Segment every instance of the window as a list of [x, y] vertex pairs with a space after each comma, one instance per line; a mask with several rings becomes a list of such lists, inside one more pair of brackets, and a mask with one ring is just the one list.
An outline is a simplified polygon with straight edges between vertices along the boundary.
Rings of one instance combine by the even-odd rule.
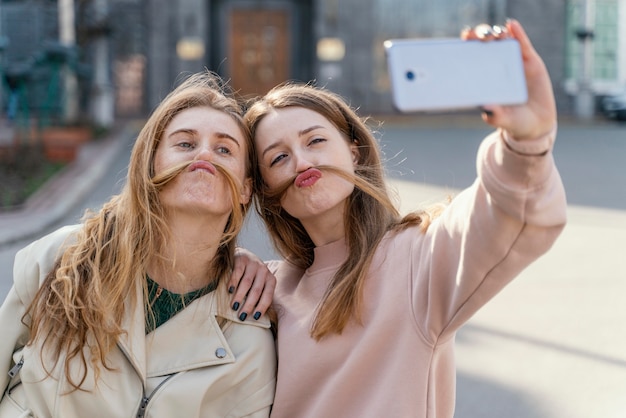
[[566, 37], [566, 75], [570, 89], [581, 77], [581, 70], [584, 64], [582, 55], [583, 51], [581, 40], [577, 32], [585, 27], [583, 20], [584, 13], [587, 6], [587, 12], [592, 23], [591, 27], [593, 34], [590, 51], [591, 55], [591, 63], [590, 74], [595, 91], [600, 92], [610, 86], [619, 83], [619, 59], [618, 52], [620, 43], [619, 34], [619, 12], [620, 2], [626, 5], [626, 0], [569, 0], [567, 4]]

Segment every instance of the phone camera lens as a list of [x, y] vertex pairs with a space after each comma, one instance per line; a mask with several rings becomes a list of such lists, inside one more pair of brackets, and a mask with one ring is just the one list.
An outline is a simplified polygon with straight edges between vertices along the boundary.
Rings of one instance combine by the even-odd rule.
[[411, 81], [415, 79], [415, 73], [413, 71], [409, 70], [406, 72], [406, 76], [407, 80]]

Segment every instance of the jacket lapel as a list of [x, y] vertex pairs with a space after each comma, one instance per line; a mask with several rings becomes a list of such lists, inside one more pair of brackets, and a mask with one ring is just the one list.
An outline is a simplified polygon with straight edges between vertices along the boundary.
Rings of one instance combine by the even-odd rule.
[[216, 318], [216, 295], [217, 290], [194, 301], [188, 306], [155, 330], [146, 337], [146, 348], [150, 353], [147, 360], [147, 373], [148, 377], [165, 375], [184, 370], [234, 362], [235, 358], [221, 329]]
[[235, 362], [235, 357], [217, 320], [218, 316], [234, 322], [233, 326], [240, 324], [269, 328], [269, 321], [264, 317], [257, 321], [240, 322], [235, 311], [228, 309], [218, 313], [217, 293], [223, 289], [218, 289], [196, 300], [148, 335], [145, 335], [145, 314], [143, 304], [143, 291], [139, 279], [136, 290], [139, 302], [132, 312], [128, 309], [122, 324], [126, 333], [121, 336], [118, 344], [145, 384], [147, 378], [166, 375], [186, 370], [215, 365], [231, 363]]

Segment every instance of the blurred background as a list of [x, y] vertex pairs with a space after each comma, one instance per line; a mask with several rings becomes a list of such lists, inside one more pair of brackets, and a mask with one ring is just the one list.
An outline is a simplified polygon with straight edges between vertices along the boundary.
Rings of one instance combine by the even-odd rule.
[[[79, 221], [86, 207], [96, 210], [124, 183], [131, 145], [146, 116], [186, 73], [209, 69], [223, 76], [244, 97], [259, 95], [285, 80], [313, 81], [344, 96], [364, 114], [384, 123], [379, 129], [391, 186], [399, 193], [403, 211], [415, 209], [425, 202], [441, 200], [474, 182], [476, 149], [490, 129], [475, 112], [435, 115], [398, 115], [392, 105], [383, 41], [392, 38], [457, 37], [463, 27], [481, 23], [502, 24], [508, 16], [521, 21], [551, 74], [559, 113], [559, 136], [553, 153], [568, 195], [568, 226], [551, 251], [528, 269], [463, 327], [457, 337], [457, 418], [626, 418], [626, 409], [626, 179], [626, 101], [626, 0], [77, 0], [0, 0], [0, 301], [10, 291], [14, 253], [34, 239], [61, 226]], [[263, 226], [251, 215], [240, 241], [264, 259], [276, 257]]]
[[1, 0], [0, 5], [0, 70], [2, 74], [1, 105], [6, 115], [27, 136], [33, 129], [55, 124], [87, 123], [99, 127], [109, 127], [115, 119], [146, 115], [170, 90], [181, 73], [210, 69], [230, 80], [233, 88], [245, 96], [261, 94], [280, 82], [287, 80], [313, 80], [341, 94], [369, 114], [393, 114], [383, 44], [384, 39], [414, 37], [457, 37], [462, 27], [485, 22], [499, 25], [511, 16], [521, 21], [548, 67], [553, 81], [560, 114], [586, 120], [601, 116], [626, 118], [626, 110], [611, 102], [611, 109], [605, 109], [603, 98], [626, 92], [626, 0], [450, 0], [437, 2], [426, 0], [180, 0]]

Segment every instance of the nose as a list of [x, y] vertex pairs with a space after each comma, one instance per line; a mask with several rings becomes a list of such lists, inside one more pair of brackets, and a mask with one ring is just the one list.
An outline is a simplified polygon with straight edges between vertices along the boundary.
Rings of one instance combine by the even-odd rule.
[[294, 153], [292, 158], [295, 162], [295, 169], [297, 173], [299, 173], [303, 172], [316, 165], [308, 158], [309, 157], [301, 153]]
[[207, 161], [211, 161], [213, 157], [213, 152], [208, 144], [199, 144], [198, 146], [197, 144], [195, 159]]

